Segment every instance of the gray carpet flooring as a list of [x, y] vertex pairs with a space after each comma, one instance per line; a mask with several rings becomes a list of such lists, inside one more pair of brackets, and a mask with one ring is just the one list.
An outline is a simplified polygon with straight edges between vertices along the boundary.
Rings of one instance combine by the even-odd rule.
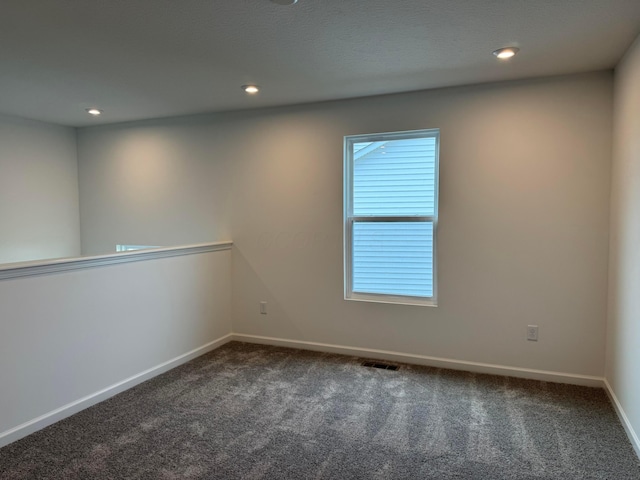
[[395, 372], [360, 366], [362, 359], [234, 342], [23, 439], [0, 450], [0, 479], [5, 480], [30, 479], [359, 479], [640, 479], [640, 464], [603, 390], [406, 365]]

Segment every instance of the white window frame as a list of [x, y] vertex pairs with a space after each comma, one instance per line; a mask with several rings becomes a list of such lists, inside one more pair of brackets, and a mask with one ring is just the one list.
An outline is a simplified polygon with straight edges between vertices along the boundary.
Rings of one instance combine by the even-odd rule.
[[[439, 181], [439, 151], [440, 129], [425, 129], [419, 130], [344, 136], [344, 213], [343, 217], [344, 275], [344, 296], [346, 300], [425, 306], [437, 306], [437, 240]], [[353, 178], [354, 162], [353, 147], [355, 143], [372, 142], [384, 142], [394, 140], [421, 138], [427, 137], [435, 138], [435, 149], [434, 216], [353, 216]], [[431, 297], [391, 295], [387, 294], [353, 292], [353, 223], [358, 222], [433, 222], [433, 289]]]

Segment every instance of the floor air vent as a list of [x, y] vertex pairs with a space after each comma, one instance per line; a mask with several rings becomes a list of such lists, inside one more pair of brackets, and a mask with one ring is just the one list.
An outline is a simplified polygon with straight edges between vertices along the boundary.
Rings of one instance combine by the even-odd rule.
[[395, 365], [377, 362], [366, 361], [362, 363], [362, 366], [367, 367], [382, 369], [395, 371], [399, 369], [399, 366]]

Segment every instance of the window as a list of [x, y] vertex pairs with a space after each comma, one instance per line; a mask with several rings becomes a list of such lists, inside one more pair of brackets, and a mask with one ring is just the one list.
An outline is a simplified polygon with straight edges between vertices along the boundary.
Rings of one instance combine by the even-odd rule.
[[136, 245], [122, 245], [118, 244], [117, 246], [116, 244], [116, 252], [124, 252], [140, 250], [147, 249], [159, 248], [158, 246]]
[[436, 235], [438, 208], [438, 169], [439, 129], [351, 136], [345, 137], [344, 164], [344, 235], [345, 299], [421, 305], [436, 305]]

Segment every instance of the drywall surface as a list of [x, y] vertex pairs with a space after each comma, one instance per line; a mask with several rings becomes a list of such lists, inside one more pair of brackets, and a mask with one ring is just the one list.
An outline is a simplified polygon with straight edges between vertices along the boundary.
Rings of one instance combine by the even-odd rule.
[[227, 161], [228, 153], [222, 149], [229, 142], [218, 131], [193, 125], [184, 126], [177, 123], [170, 126], [119, 126], [78, 130], [79, 175], [82, 254], [87, 255], [115, 252], [116, 244], [160, 246], [169, 246], [213, 242], [230, 239], [229, 220], [229, 207], [231, 172]]
[[[601, 376], [604, 370], [604, 342], [606, 314], [612, 83], [611, 73], [423, 92], [327, 104], [250, 119], [243, 125], [247, 141], [239, 147], [234, 163], [235, 176], [232, 206], [234, 332], [378, 349], [518, 367]], [[356, 302], [343, 300], [342, 225], [342, 140], [344, 135], [415, 129], [440, 128], [440, 211], [438, 233], [438, 306], [434, 308]], [[539, 325], [539, 342], [526, 342], [526, 325]], [[259, 315], [260, 300], [268, 301], [268, 316]]]
[[[640, 37], [628, 52], [616, 70], [614, 110], [614, 149], [612, 179], [610, 263], [606, 377], [627, 416], [631, 428], [635, 431], [636, 439], [640, 436]], [[636, 443], [636, 447], [640, 453], [640, 443]]]
[[75, 129], [0, 114], [0, 263], [20, 262], [50, 258], [76, 256], [80, 254], [80, 242], [77, 163]]
[[[104, 247], [102, 238], [153, 242], [143, 231], [183, 231], [185, 236], [216, 235], [221, 228], [234, 239], [232, 306], [234, 332], [239, 333], [569, 373], [602, 376], [604, 371], [611, 139], [612, 74], [603, 73], [428, 91], [283, 108], [84, 129], [79, 130], [83, 246], [90, 252]], [[421, 307], [347, 301], [343, 300], [342, 196], [344, 135], [420, 129], [440, 128], [440, 220], [438, 232], [438, 307]], [[138, 175], [121, 176], [120, 187], [113, 187], [114, 171], [126, 172], [127, 158], [157, 165], [167, 162], [169, 173], [155, 195], [131, 194], [124, 203], [122, 190], [147, 192], [149, 167]], [[527, 343], [525, 336], [527, 324], [540, 325], [540, 341]], [[162, 192], [181, 206], [168, 214]], [[140, 237], [126, 237], [128, 227], [140, 229]], [[124, 223], [117, 216], [128, 207], [132, 213]], [[267, 301], [267, 315], [260, 315], [259, 301]], [[84, 199], [89, 192], [99, 193], [96, 201]], [[109, 210], [109, 204], [121, 204], [118, 212]], [[129, 148], [138, 153], [125, 156]]]
[[231, 332], [230, 301], [231, 250], [220, 251], [120, 264], [82, 270], [0, 281], [0, 383], [2, 387], [0, 398], [0, 445], [7, 432], [25, 423], [91, 396], [138, 374], [207, 344]]

